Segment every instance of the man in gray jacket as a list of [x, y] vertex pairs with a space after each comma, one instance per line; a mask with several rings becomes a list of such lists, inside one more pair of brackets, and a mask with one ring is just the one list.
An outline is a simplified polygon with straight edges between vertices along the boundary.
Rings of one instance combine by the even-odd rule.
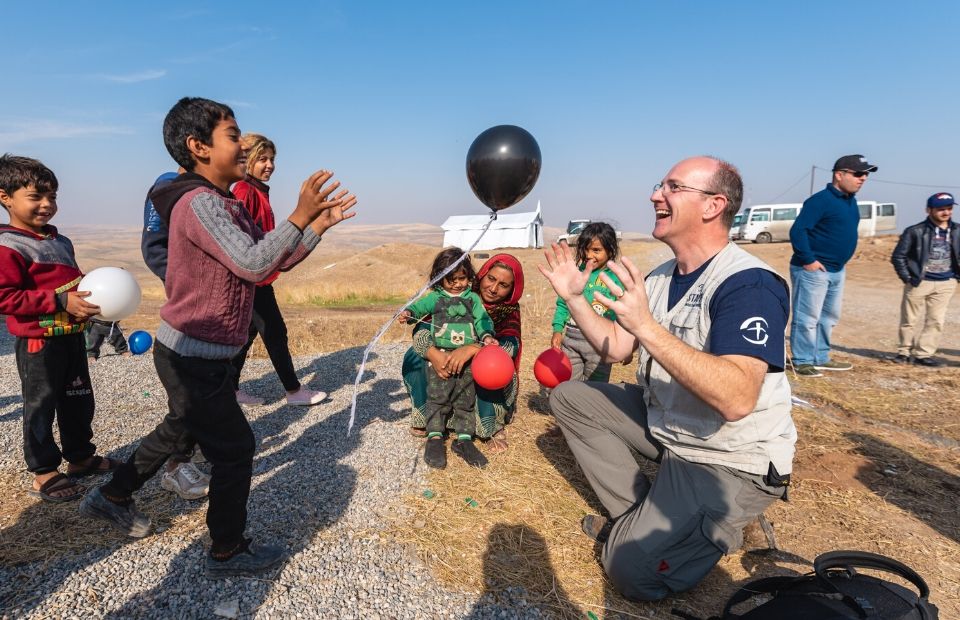
[[[581, 524], [585, 533], [604, 544], [601, 563], [612, 582], [623, 595], [634, 600], [656, 600], [695, 586], [724, 555], [740, 547], [743, 527], [777, 499], [785, 499], [797, 435], [791, 416], [791, 392], [786, 378], [784, 337], [790, 301], [785, 281], [773, 269], [727, 240], [727, 230], [743, 198], [742, 180], [733, 165], [710, 157], [696, 157], [677, 163], [651, 195], [656, 221], [653, 236], [667, 244], [676, 256], [644, 277], [628, 258], [610, 267], [623, 283], [622, 287], [602, 276], [616, 299], [595, 299], [617, 313], [616, 324], [600, 318], [581, 294], [591, 270], [580, 271], [566, 248], [554, 246], [547, 253], [548, 267], [540, 267], [587, 337], [606, 362], [622, 361], [639, 348], [638, 385], [565, 382], [551, 393], [550, 404], [568, 444], [610, 518], [588, 514]], [[642, 472], [633, 453], [660, 464], [652, 482]]]
[[[935, 357], [949, 304], [954, 294], [960, 274], [960, 232], [951, 218], [955, 201], [952, 194], [942, 192], [932, 195], [927, 201], [927, 218], [922, 222], [906, 228], [900, 237], [891, 259], [898, 276], [904, 284], [901, 311], [898, 352], [893, 361], [900, 363], [909, 363], [912, 355], [914, 364], [930, 367], [942, 367], [942, 362]], [[925, 313], [924, 323], [919, 335], [915, 334], [921, 313]]]

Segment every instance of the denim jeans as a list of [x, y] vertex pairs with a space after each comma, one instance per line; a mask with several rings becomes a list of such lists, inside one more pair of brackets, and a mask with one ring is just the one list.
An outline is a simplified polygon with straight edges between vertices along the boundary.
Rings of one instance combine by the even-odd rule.
[[841, 311], [842, 296], [845, 279], [845, 269], [838, 272], [816, 271], [808, 271], [801, 267], [790, 265], [790, 272], [793, 290], [791, 302], [792, 312], [790, 342], [793, 364], [797, 366], [810, 364], [820, 365], [830, 361], [830, 338], [833, 327], [838, 323]]

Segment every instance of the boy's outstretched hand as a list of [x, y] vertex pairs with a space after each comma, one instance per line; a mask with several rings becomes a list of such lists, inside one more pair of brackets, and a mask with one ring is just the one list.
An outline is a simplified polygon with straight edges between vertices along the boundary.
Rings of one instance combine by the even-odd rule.
[[294, 212], [287, 219], [302, 231], [309, 225], [325, 210], [336, 207], [342, 206], [341, 200], [329, 199], [330, 195], [340, 186], [339, 181], [335, 181], [329, 185], [325, 185], [333, 176], [332, 172], [325, 170], [319, 170], [311, 175], [301, 186], [298, 202]]
[[100, 307], [83, 300], [92, 293], [88, 291], [71, 291], [67, 293], [66, 312], [71, 315], [82, 321], [84, 321], [100, 313]]
[[311, 226], [316, 234], [320, 236], [330, 228], [345, 220], [353, 217], [357, 214], [350, 210], [356, 205], [357, 199], [353, 194], [349, 194], [347, 190], [341, 190], [332, 199], [333, 202], [340, 203], [323, 210], [320, 214], [313, 222]]

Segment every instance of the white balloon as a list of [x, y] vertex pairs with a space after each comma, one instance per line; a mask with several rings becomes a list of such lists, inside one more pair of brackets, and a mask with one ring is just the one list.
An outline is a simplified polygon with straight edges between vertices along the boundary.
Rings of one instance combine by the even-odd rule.
[[134, 313], [140, 304], [142, 296], [140, 287], [134, 277], [126, 270], [114, 267], [102, 267], [93, 270], [83, 277], [78, 286], [78, 291], [88, 291], [92, 294], [84, 300], [100, 307], [101, 311], [95, 318], [106, 321], [118, 321]]

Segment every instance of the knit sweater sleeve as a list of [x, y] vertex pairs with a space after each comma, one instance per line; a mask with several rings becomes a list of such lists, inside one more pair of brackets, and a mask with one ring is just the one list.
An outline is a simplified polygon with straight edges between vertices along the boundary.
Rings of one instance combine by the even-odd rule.
[[0, 246], [0, 314], [15, 316], [28, 316], [52, 313], [58, 310], [55, 291], [51, 289], [46, 290], [26, 289], [29, 285], [27, 277], [27, 262], [21, 254], [9, 248]]
[[256, 241], [250, 234], [239, 226], [230, 213], [224, 206], [222, 198], [211, 192], [199, 192], [190, 199], [187, 209], [174, 208], [172, 222], [181, 217], [186, 219], [183, 223], [184, 231], [192, 243], [213, 257], [239, 278], [251, 282], [259, 282], [278, 269], [291, 267], [305, 257], [318, 244], [319, 238], [308, 228], [309, 233], [301, 233], [290, 221], [285, 221], [277, 228]]

